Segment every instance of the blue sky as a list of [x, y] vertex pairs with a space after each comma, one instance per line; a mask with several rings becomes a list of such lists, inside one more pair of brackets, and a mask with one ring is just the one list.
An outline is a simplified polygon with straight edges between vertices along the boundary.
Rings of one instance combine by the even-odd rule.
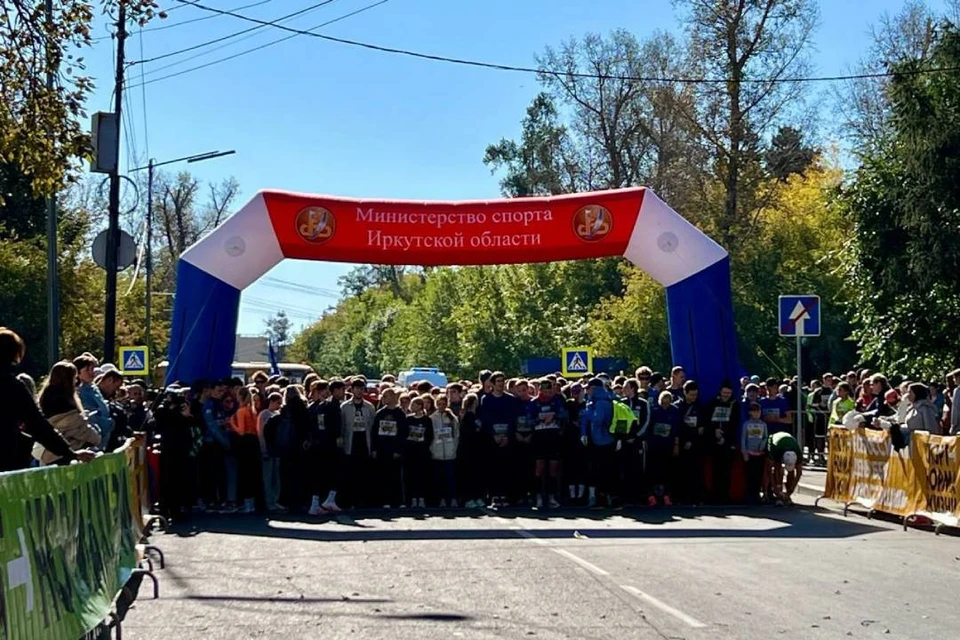
[[[122, 167], [145, 165], [148, 154], [159, 161], [216, 149], [237, 149], [237, 155], [188, 166], [201, 179], [215, 181], [233, 175], [241, 185], [240, 205], [263, 187], [351, 196], [432, 199], [496, 198], [499, 182], [480, 161], [487, 144], [516, 135], [526, 106], [539, 89], [534, 76], [463, 67], [374, 52], [301, 36], [204, 69], [128, 90], [129, 153], [125, 152]], [[624, 27], [642, 37], [656, 30], [679, 30], [673, 5], [666, 0], [393, 0], [325, 28], [326, 34], [421, 52], [533, 67], [535, 54], [572, 36]], [[843, 73], [869, 45], [868, 28], [882, 13], [899, 11], [902, 0], [823, 0], [820, 26], [815, 37], [814, 66], [818, 75]], [[189, 6], [170, 11], [168, 19], [147, 26], [169, 28], [130, 35], [127, 60], [151, 58], [256, 26], [226, 15], [174, 27], [179, 22], [213, 15]], [[334, 298], [293, 293], [272, 281], [257, 283], [244, 292], [239, 332], [259, 335], [270, 309], [286, 308], [299, 328], [335, 302]], [[290, 35], [265, 26], [241, 41], [225, 40], [223, 48], [190, 60], [207, 49], [131, 67], [130, 84], [153, 80]], [[350, 265], [286, 261], [270, 272], [269, 277], [331, 290]], [[99, 87], [89, 104], [89, 111], [112, 111], [113, 42], [104, 38], [86, 58]], [[293, 28], [308, 29], [366, 6], [376, 0], [338, 0], [284, 23]], [[272, 0], [241, 10], [246, 15], [270, 21], [313, 4], [317, 0]], [[202, 4], [231, 11], [257, 0], [200, 0]], [[181, 6], [176, 0], [161, 0], [164, 10]], [[94, 34], [106, 35], [105, 25]]]

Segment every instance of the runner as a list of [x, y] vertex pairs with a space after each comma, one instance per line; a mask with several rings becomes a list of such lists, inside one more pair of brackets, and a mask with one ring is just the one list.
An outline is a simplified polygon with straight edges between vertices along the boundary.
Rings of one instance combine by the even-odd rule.
[[555, 386], [552, 381], [545, 379], [538, 382], [539, 396], [528, 404], [528, 422], [534, 426], [532, 442], [535, 460], [535, 475], [540, 484], [536, 499], [536, 508], [542, 508], [546, 503], [551, 509], [560, 507], [558, 499], [561, 464], [561, 451], [563, 443], [562, 425], [566, 419], [566, 414], [561, 397], [555, 396]]
[[769, 478], [772, 494], [777, 500], [777, 504], [792, 504], [791, 497], [795, 490], [802, 474], [802, 450], [799, 443], [791, 434], [780, 432], [769, 435], [768, 450], [770, 464]]

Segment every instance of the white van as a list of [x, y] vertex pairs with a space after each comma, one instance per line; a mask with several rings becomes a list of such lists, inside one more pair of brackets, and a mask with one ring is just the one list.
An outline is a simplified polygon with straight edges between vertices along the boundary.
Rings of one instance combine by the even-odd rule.
[[444, 390], [449, 382], [445, 374], [435, 367], [414, 367], [409, 370], [400, 372], [397, 382], [399, 386], [406, 388], [413, 384], [422, 381], [426, 381]]

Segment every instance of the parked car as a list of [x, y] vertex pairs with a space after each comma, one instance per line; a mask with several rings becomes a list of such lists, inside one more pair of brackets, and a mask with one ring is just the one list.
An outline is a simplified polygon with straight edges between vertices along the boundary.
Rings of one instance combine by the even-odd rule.
[[414, 367], [409, 370], [400, 372], [397, 382], [400, 386], [405, 388], [422, 381], [426, 381], [437, 387], [444, 388], [447, 386], [448, 382], [447, 376], [436, 367]]

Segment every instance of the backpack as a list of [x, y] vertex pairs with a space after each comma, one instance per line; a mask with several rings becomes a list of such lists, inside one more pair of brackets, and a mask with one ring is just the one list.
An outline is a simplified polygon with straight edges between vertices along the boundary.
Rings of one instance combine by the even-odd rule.
[[629, 433], [631, 427], [637, 420], [636, 416], [628, 404], [618, 400], [613, 400], [613, 419], [610, 426], [610, 434], [625, 435]]
[[293, 452], [296, 447], [295, 431], [293, 422], [287, 412], [282, 412], [270, 418], [264, 426], [264, 439], [267, 449], [268, 455], [272, 457], [279, 457], [287, 455]]

